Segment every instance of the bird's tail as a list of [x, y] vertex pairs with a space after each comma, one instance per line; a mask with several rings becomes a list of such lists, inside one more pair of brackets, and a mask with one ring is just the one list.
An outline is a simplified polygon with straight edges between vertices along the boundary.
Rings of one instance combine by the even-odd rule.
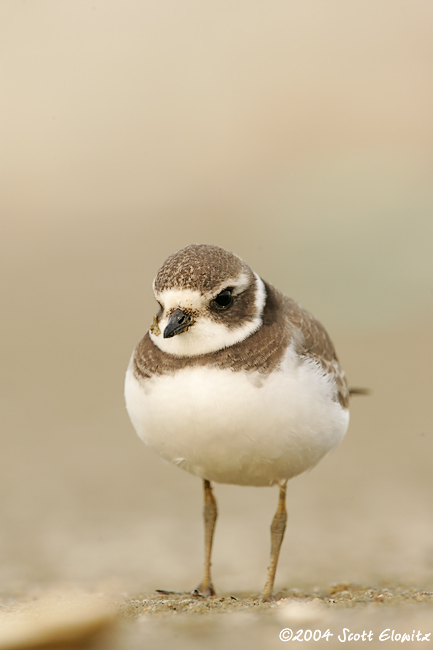
[[349, 395], [369, 395], [371, 394], [371, 390], [367, 388], [363, 388], [353, 387], [354, 388], [349, 388]]

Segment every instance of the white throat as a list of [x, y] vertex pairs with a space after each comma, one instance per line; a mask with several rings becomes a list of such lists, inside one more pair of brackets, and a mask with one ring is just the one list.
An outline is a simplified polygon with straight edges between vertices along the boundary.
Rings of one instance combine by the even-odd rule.
[[[245, 339], [259, 329], [262, 323], [262, 316], [266, 298], [266, 291], [263, 283], [259, 276], [254, 273], [255, 279], [255, 313], [253, 319], [234, 328], [229, 328], [223, 323], [217, 322], [205, 314], [203, 308], [208, 299], [196, 291], [186, 290], [180, 290], [164, 292], [168, 295], [162, 296], [165, 312], [159, 322], [159, 333], [149, 330], [150, 338], [157, 347], [166, 353], [181, 357], [195, 356], [214, 352], [231, 346]], [[168, 320], [167, 311], [167, 302], [173, 307], [188, 309], [196, 309], [199, 314], [194, 323], [188, 330], [171, 338], [164, 339], [162, 333], [167, 325]]]

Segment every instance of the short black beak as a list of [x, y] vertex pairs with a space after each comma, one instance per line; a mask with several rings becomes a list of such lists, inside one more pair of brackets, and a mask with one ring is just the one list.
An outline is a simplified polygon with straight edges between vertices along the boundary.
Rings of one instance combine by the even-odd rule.
[[163, 338], [170, 338], [185, 331], [193, 324], [194, 320], [192, 315], [186, 313], [180, 309], [177, 309], [171, 313], [168, 320], [168, 323], [163, 333]]

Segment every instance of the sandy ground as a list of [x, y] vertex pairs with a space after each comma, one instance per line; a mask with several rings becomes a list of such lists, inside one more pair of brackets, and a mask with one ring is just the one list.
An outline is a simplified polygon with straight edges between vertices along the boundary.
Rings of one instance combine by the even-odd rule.
[[410, 587], [370, 587], [341, 583], [311, 590], [287, 589], [278, 592], [274, 603], [261, 603], [257, 594], [240, 593], [204, 599], [187, 594], [148, 596], [138, 595], [133, 599], [116, 600], [100, 593], [96, 595], [63, 593], [4, 606], [0, 612], [0, 647], [4, 650], [83, 648], [96, 650], [122, 648], [167, 648], [175, 645], [182, 649], [235, 647], [240, 648], [278, 648], [284, 642], [305, 642], [330, 647], [341, 647], [340, 643], [368, 642], [368, 647], [383, 647], [383, 644], [407, 643], [406, 647], [415, 647], [421, 642], [431, 642], [431, 626], [433, 602], [433, 592]]

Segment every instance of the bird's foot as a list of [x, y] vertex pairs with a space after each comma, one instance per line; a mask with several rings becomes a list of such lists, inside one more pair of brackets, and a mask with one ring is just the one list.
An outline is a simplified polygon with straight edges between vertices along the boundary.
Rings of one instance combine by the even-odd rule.
[[203, 583], [199, 583], [201, 584], [196, 588], [191, 591], [187, 591], [181, 592], [172, 590], [158, 589], [154, 590], [159, 594], [164, 595], [177, 595], [181, 596], [186, 595], [191, 595], [195, 597], [202, 598], [215, 597], [216, 593], [212, 583], [207, 584]]
[[203, 583], [203, 582], [200, 584], [191, 592], [193, 596], [199, 597], [206, 598], [215, 596], [216, 594], [215, 590], [212, 584], [213, 583]]
[[271, 589], [265, 587], [262, 594], [260, 598], [260, 602], [274, 602], [275, 600]]

